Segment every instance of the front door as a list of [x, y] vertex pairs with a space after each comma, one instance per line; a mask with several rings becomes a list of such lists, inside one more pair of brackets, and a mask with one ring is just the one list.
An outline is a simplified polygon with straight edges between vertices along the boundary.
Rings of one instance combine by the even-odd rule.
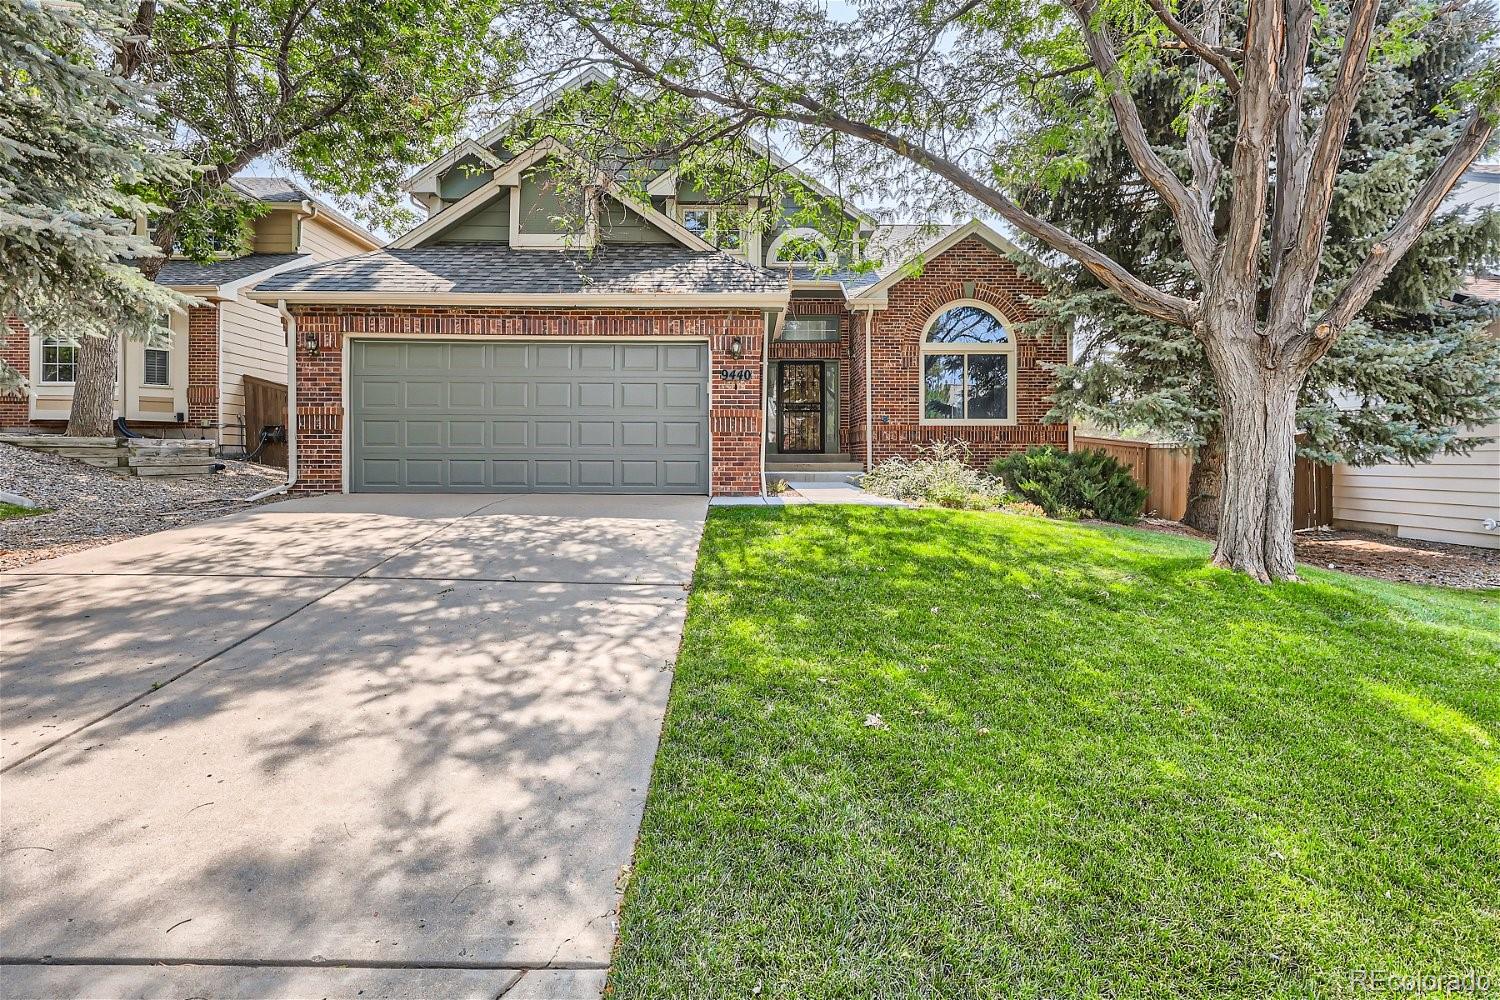
[[823, 362], [782, 361], [779, 366], [778, 402], [779, 424], [779, 451], [785, 453], [816, 453], [823, 451], [824, 423], [823, 398]]

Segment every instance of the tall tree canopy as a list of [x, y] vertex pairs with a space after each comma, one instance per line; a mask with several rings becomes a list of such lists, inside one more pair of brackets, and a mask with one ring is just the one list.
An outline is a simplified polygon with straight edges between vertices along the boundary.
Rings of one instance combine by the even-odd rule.
[[[160, 316], [181, 298], [149, 282], [131, 262], [154, 253], [153, 245], [135, 235], [134, 218], [157, 207], [133, 191], [145, 186], [179, 183], [186, 178], [186, 164], [174, 157], [152, 123], [158, 113], [147, 90], [111, 71], [110, 54], [126, 42], [123, 3], [42, 4], [0, 0], [0, 315], [19, 315], [38, 333], [75, 340], [128, 329], [144, 334], [160, 327]], [[23, 374], [0, 360], [0, 391], [14, 391], [25, 385]]]
[[[1307, 374], [1297, 416], [1300, 454], [1324, 462], [1424, 461], [1439, 452], [1465, 452], [1484, 439], [1477, 433], [1500, 412], [1500, 341], [1487, 332], [1491, 309], [1452, 301], [1467, 274], [1493, 260], [1500, 247], [1500, 219], [1492, 213], [1454, 211], [1440, 214], [1349, 327]], [[1187, 517], [1195, 527], [1216, 531], [1222, 458], [1217, 391], [1202, 346], [1187, 330], [1137, 314], [1073, 262], [1038, 248], [1051, 265], [1030, 268], [1052, 293], [1038, 304], [1044, 330], [1072, 329], [1083, 347], [1077, 364], [1060, 369], [1055, 414], [1115, 430], [1148, 430], [1197, 446]], [[1359, 261], [1349, 250], [1369, 243], [1404, 206], [1408, 192], [1451, 147], [1459, 124], [1437, 113], [1447, 94], [1484, 59], [1486, 23], [1470, 13], [1435, 26], [1406, 58], [1373, 64], [1341, 154], [1318, 292], [1327, 297]], [[1101, 131], [1076, 153], [1077, 166], [1044, 182], [1016, 179], [1020, 204], [1075, 231], [1093, 233], [1095, 244], [1137, 274], [1187, 297], [1200, 293], [1167, 209], [1144, 188], [1116, 131]], [[1154, 145], [1167, 146], [1175, 139], [1175, 96], [1196, 88], [1196, 80], [1168, 64], [1137, 91], [1144, 126]], [[1208, 121], [1213, 145], [1222, 158], [1233, 141], [1233, 122], [1221, 107]], [[1325, 79], [1337, 69], [1334, 51], [1314, 48], [1311, 65]]]
[[[1404, 180], [1399, 213], [1367, 228], [1379, 234], [1346, 247], [1350, 267], [1336, 282], [1320, 281], [1341, 158], [1361, 95], [1381, 65], [1410, 58], [1432, 30], [1472, 8], [1466, 1], [1410, 4], [1382, 23], [1379, 0], [1356, 0], [1339, 9], [1304, 0], [1246, 0], [1175, 6], [1164, 0], [1065, 0], [1059, 5], [1021, 6], [996, 0], [881, 0], [842, 22], [813, 0], [539, 0], [533, 33], [610, 66], [625, 83], [693, 100], [718, 120], [717, 134], [783, 125], [817, 158], [898, 194], [935, 186], [979, 203], [1029, 237], [1071, 259], [1140, 314], [1193, 332], [1214, 374], [1222, 417], [1225, 462], [1222, 518], [1213, 561], [1265, 580], [1295, 577], [1291, 515], [1297, 403], [1309, 369], [1336, 344], [1421, 234], [1446, 194], [1491, 139], [1499, 95], [1494, 65], [1477, 66], [1444, 97], [1444, 113], [1461, 122], [1454, 140], [1431, 172]], [[1090, 138], [1102, 130], [1116, 131], [1141, 182], [1169, 213], [1194, 280], [1192, 292], [1156, 283], [1100, 249], [1090, 233], [1073, 232], [1017, 204], [1014, 179], [1075, 170]], [[1135, 93], [1170, 66], [1193, 77], [1197, 85], [1172, 100], [1182, 127], [1168, 147], [1152, 144]], [[1233, 120], [1229, 149], [1215, 148], [1209, 122], [1217, 112]], [[1314, 52], [1326, 53], [1336, 67], [1330, 75], [1308, 71]], [[1080, 73], [1092, 84], [1081, 93], [1073, 82]]]
[[[147, 276], [154, 276], [173, 247], [196, 254], [249, 235], [248, 217], [256, 210], [223, 189], [226, 181], [258, 158], [270, 157], [331, 193], [360, 199], [362, 214], [386, 223], [403, 219], [396, 182], [413, 167], [442, 153], [467, 123], [474, 99], [494, 93], [513, 68], [516, 46], [496, 29], [494, 0], [198, 0], [189, 4], [143, 0], [134, 6], [128, 42], [119, 49], [118, 74], [156, 88], [166, 136], [195, 169], [188, 177], [163, 180], [152, 192], [163, 208], [155, 220], [153, 239], [159, 254], [142, 265]], [[110, 420], [109, 406], [90, 390], [94, 381], [114, 380], [113, 342], [97, 337], [83, 347], [100, 362], [90, 366], [89, 386], [76, 386], [69, 433], [100, 433]]]

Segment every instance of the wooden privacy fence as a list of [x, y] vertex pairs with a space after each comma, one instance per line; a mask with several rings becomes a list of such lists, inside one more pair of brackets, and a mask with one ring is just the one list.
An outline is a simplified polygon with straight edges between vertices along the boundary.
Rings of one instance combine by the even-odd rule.
[[[1074, 435], [1074, 447], [1079, 450], [1090, 449], [1102, 451], [1128, 467], [1133, 475], [1148, 491], [1145, 514], [1178, 521], [1185, 515], [1188, 497], [1188, 485], [1193, 459], [1193, 449], [1187, 446], [1131, 440]], [[1332, 520], [1332, 468], [1298, 457], [1295, 470], [1293, 530], [1329, 525]]]
[[[287, 426], [288, 391], [286, 386], [247, 375], [244, 378], [246, 435], [245, 448], [252, 451], [259, 444], [261, 428], [272, 425]], [[288, 462], [287, 448], [284, 443], [268, 444], [256, 459], [259, 463], [286, 469]]]
[[1188, 484], [1192, 463], [1192, 449], [1186, 446], [1130, 440], [1075, 435], [1074, 449], [1102, 451], [1129, 468], [1133, 476], [1148, 492], [1145, 510], [1148, 515], [1179, 521], [1186, 513]]

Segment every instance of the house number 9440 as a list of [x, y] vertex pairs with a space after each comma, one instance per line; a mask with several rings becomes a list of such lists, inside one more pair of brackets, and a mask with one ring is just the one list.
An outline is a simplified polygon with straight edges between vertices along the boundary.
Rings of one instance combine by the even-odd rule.
[[719, 369], [717, 373], [720, 379], [730, 381], [747, 381], [753, 379], [754, 373], [754, 368], [736, 368], [732, 369], [726, 368], [724, 369]]

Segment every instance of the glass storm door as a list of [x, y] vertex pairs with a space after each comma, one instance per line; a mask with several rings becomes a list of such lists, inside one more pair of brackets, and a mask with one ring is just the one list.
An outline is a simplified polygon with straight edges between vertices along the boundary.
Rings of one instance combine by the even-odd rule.
[[824, 421], [823, 404], [823, 365], [822, 361], [806, 362], [782, 361], [779, 367], [778, 401], [779, 425], [779, 450], [784, 453], [817, 453], [823, 450]]

